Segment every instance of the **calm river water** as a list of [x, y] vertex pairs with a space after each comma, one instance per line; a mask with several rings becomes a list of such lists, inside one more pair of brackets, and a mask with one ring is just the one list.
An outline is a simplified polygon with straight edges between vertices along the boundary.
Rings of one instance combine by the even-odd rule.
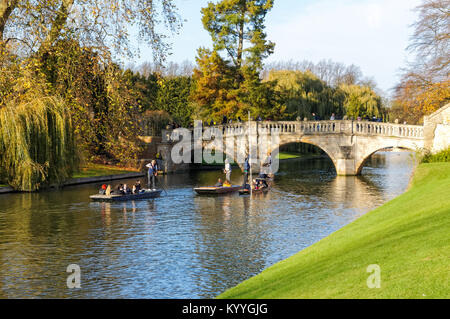
[[[365, 168], [361, 177], [337, 177], [331, 162], [327, 159], [295, 160], [281, 163], [272, 192], [250, 198], [237, 195], [217, 197], [199, 197], [194, 194], [193, 187], [214, 184], [221, 172], [192, 172], [188, 174], [163, 177], [168, 193], [155, 200], [111, 204], [90, 202], [89, 195], [97, 192], [98, 185], [88, 185], [32, 194], [14, 194], [0, 195], [0, 297], [77, 298], [211, 298], [275, 263], [292, 255], [318, 241], [374, 208], [399, 195], [406, 190], [415, 164], [408, 152], [375, 154]], [[78, 264], [81, 269], [81, 288], [73, 290], [66, 287], [66, 269], [69, 264]], [[241, 183], [241, 174], [236, 170], [233, 175], [233, 182]]]

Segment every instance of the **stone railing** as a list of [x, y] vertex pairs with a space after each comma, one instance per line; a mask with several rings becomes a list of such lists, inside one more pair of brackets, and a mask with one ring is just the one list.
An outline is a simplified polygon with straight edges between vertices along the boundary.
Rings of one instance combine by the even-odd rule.
[[389, 136], [398, 137], [415, 138], [422, 139], [424, 136], [424, 130], [423, 126], [406, 125], [400, 124], [384, 123], [362, 122], [354, 122], [353, 125], [355, 134], [368, 135], [374, 135]]
[[[423, 139], [424, 135], [424, 126], [404, 125], [400, 124], [342, 120], [343, 121], [312, 121], [296, 122], [290, 121], [280, 122], [250, 122], [250, 132], [254, 132], [258, 131], [259, 134], [277, 133], [281, 135], [287, 135], [291, 134], [302, 135], [337, 134], [362, 135], [409, 138], [418, 139]], [[213, 126], [226, 137], [233, 136], [241, 136], [248, 133], [248, 122]], [[162, 141], [166, 143], [172, 140], [171, 136], [172, 130], [162, 130]], [[202, 127], [202, 133], [203, 133], [211, 127]]]

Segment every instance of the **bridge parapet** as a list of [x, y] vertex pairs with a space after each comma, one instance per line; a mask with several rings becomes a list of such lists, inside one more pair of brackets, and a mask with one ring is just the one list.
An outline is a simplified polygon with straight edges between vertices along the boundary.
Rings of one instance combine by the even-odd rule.
[[[376, 136], [395, 137], [417, 139], [424, 139], [424, 130], [423, 126], [397, 124], [389, 123], [381, 123], [361, 121], [343, 121], [306, 121], [302, 122], [284, 121], [271, 122], [273, 121], [253, 122], [250, 123], [250, 133], [248, 133], [248, 122], [214, 126], [215, 127], [202, 127], [202, 133], [211, 128], [217, 129], [225, 137], [240, 136], [257, 132], [260, 134], [267, 134], [276, 133], [282, 135], [310, 135], [333, 134]], [[174, 142], [178, 140], [177, 134], [172, 137], [172, 130], [163, 130], [162, 139], [164, 143]]]
[[377, 135], [385, 136], [390, 137], [400, 137], [418, 139], [423, 139], [424, 135], [424, 130], [423, 126], [409, 125], [386, 123], [360, 122], [354, 122], [354, 129], [356, 134]]

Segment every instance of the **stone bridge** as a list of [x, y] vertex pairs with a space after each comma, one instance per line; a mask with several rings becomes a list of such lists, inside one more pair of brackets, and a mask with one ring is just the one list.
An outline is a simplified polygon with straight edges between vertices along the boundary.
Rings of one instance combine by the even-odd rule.
[[[221, 152], [236, 160], [234, 161], [241, 165], [245, 156], [250, 150], [251, 158], [260, 158], [257, 167], [268, 153], [277, 154], [280, 147], [292, 143], [305, 143], [315, 145], [324, 151], [334, 163], [338, 175], [356, 175], [360, 174], [365, 162], [370, 156], [378, 151], [388, 148], [401, 148], [416, 151], [428, 150], [435, 152], [450, 146], [450, 104], [449, 104], [431, 116], [426, 118], [424, 126], [358, 121], [270, 122], [246, 122], [214, 127], [201, 127], [201, 131], [197, 131], [197, 136], [201, 133], [201, 140], [197, 146], [194, 138], [195, 134], [190, 134], [192, 148], [213, 149], [217, 152]], [[171, 131], [163, 131], [162, 143], [158, 147], [164, 158], [169, 159], [173, 145], [180, 140], [178, 134]], [[174, 164], [169, 160], [169, 167]]]

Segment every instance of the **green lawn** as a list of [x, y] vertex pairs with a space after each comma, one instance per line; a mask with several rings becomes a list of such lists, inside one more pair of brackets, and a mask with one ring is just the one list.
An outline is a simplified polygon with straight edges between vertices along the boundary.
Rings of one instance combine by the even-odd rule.
[[[379, 208], [367, 214], [321, 241], [293, 256], [267, 269], [260, 274], [225, 292], [219, 298], [371, 298], [450, 298], [450, 163], [420, 164], [417, 169], [409, 191]], [[381, 289], [368, 289], [367, 280], [371, 274], [367, 272], [367, 266], [374, 264], [381, 266]]]
[[102, 165], [96, 164], [92, 164], [86, 167], [82, 168], [81, 168], [79, 172], [74, 173], [73, 178], [84, 178], [101, 176], [116, 175], [136, 172], [136, 170], [133, 170], [121, 168], [113, 166]]
[[277, 156], [279, 160], [293, 159], [302, 157], [302, 154], [289, 152], [279, 152]]
[[[299, 158], [303, 156], [302, 154], [289, 152], [279, 152], [277, 156], [278, 156], [278, 159], [282, 160]], [[224, 165], [224, 162], [217, 164], [216, 163], [208, 164], [203, 158], [203, 164], [201, 165], [208, 166], [208, 165], [211, 166]]]

